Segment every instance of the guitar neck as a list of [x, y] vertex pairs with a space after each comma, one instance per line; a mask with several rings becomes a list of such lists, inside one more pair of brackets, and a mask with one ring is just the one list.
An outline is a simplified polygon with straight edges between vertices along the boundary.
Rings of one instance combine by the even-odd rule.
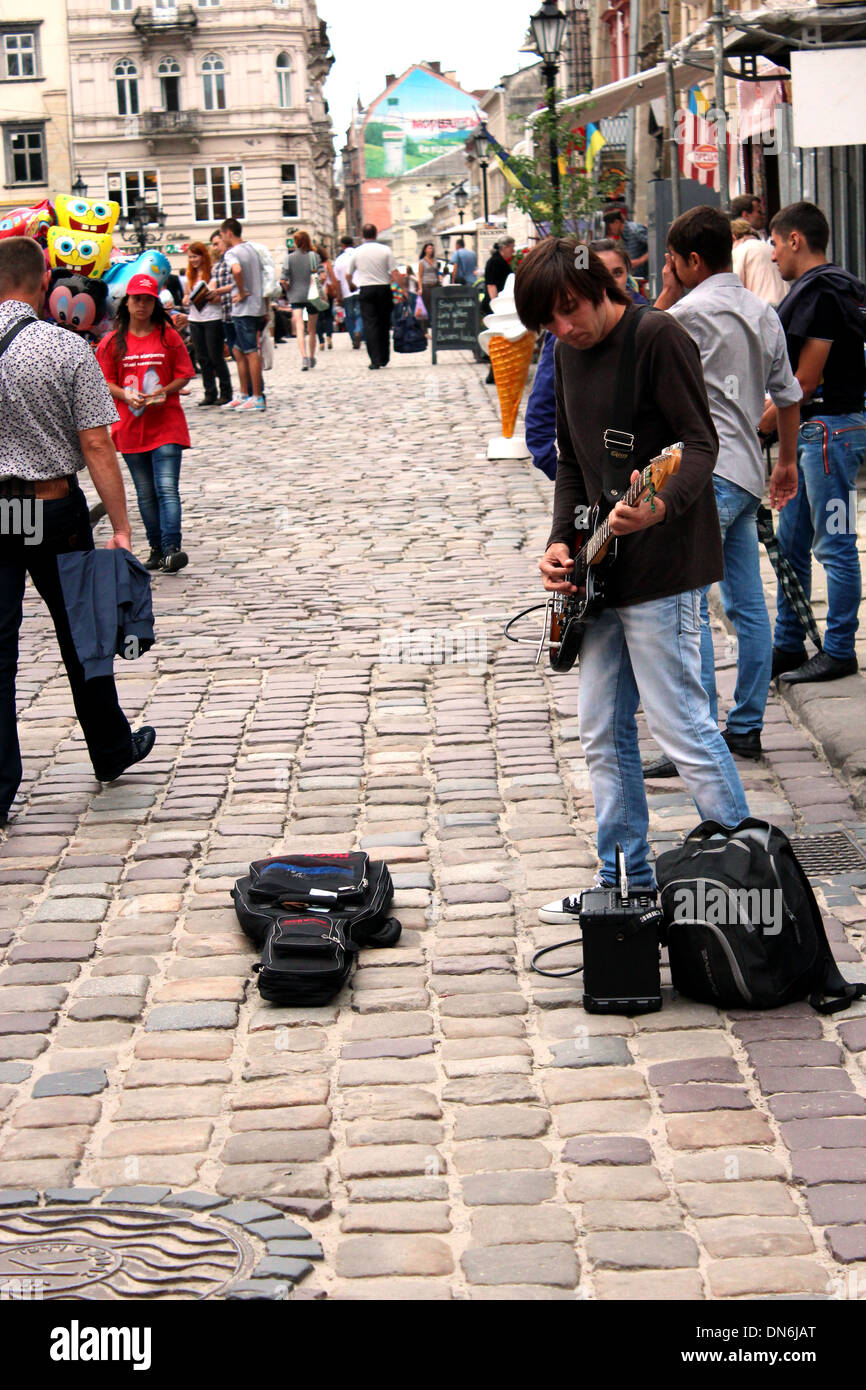
[[[586, 567], [590, 564], [611, 538], [609, 516], [593, 533], [578, 553], [575, 560]], [[633, 506], [644, 489], [651, 483], [653, 460], [644, 468], [639, 477], [629, 488], [620, 500], [628, 506]]]

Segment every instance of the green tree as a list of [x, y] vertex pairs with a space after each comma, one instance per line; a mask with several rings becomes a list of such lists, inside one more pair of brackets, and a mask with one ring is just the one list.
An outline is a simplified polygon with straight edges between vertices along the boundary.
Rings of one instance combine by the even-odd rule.
[[[580, 108], [558, 108], [553, 118], [547, 106], [539, 113], [533, 128], [534, 152], [532, 156], [512, 154], [508, 162], [522, 184], [516, 188], [509, 185], [506, 200], [531, 217], [537, 226], [543, 222], [551, 222], [554, 210], [554, 189], [551, 175], [550, 144], [551, 131], [555, 132], [560, 176], [559, 186], [561, 213], [565, 227], [577, 231], [612, 195], [619, 180], [618, 175], [600, 171], [600, 159], [597, 154], [593, 173], [587, 173], [585, 145]], [[515, 115], [510, 120], [525, 122], [525, 116]]]

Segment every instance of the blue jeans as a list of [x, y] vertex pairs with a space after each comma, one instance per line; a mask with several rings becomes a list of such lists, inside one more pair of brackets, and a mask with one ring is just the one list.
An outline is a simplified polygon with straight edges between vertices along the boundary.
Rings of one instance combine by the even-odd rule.
[[674, 596], [605, 611], [586, 634], [580, 651], [579, 728], [592, 786], [598, 830], [597, 841], [604, 882], [615, 883], [615, 843], [624, 845], [628, 877], [635, 887], [653, 885], [653, 874], [649, 862], [648, 809], [639, 749], [636, 712], [642, 702], [651, 735], [674, 762], [695, 801], [700, 817], [734, 826], [749, 814], [744, 792], [731, 755], [709, 711], [707, 696], [700, 679], [699, 591], [691, 590]]
[[[762, 728], [770, 681], [772, 664], [770, 623], [760, 574], [759, 545], [755, 518], [760, 499], [738, 485], [723, 478], [713, 478], [722, 537], [725, 575], [719, 586], [725, 613], [733, 624], [738, 642], [737, 678], [733, 704], [726, 724], [732, 733], [744, 734]], [[709, 698], [711, 718], [719, 720], [713, 646], [707, 598], [709, 587], [701, 590], [701, 680]]]
[[135, 454], [124, 454], [124, 458], [132, 476], [148, 542], [152, 548], [165, 553], [169, 547], [181, 547], [181, 506], [179, 487], [182, 450], [180, 444], [167, 444], [151, 451]]
[[357, 332], [363, 340], [363, 326], [360, 313], [360, 296], [358, 292], [344, 298], [343, 303], [345, 314], [346, 330], [348, 334], [353, 335]]
[[[826, 571], [828, 603], [824, 650], [835, 659], [846, 660], [854, 655], [862, 581], [857, 545], [856, 498], [851, 502], [859, 469], [866, 456], [866, 414], [821, 415], [801, 424], [798, 441], [798, 492], [780, 512], [777, 533], [781, 550], [787, 555], [808, 597], [811, 593], [811, 557], [812, 553]], [[774, 644], [779, 649], [796, 652], [804, 647], [805, 631], [779, 585]]]

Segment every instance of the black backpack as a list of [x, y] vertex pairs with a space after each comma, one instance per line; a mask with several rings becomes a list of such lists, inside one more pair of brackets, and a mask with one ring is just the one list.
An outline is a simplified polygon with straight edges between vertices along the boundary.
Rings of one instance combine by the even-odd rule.
[[250, 863], [249, 875], [237, 880], [231, 891], [239, 921], [245, 933], [258, 945], [263, 945], [271, 927], [278, 918], [293, 915], [333, 914], [341, 918], [356, 945], [380, 944], [376, 939], [386, 922], [396, 920], [387, 917], [394, 891], [390, 873], [384, 861], [371, 861], [366, 853], [357, 851], [338, 855], [299, 855], [286, 853]]
[[866, 984], [847, 984], [836, 966], [812, 888], [784, 832], [762, 820], [749, 817], [733, 828], [707, 820], [690, 833], [680, 846], [657, 857], [656, 869], [673, 985], [682, 995], [723, 1008], [771, 1009], [806, 998], [817, 1011], [827, 1014], [841, 1010], [866, 993]]

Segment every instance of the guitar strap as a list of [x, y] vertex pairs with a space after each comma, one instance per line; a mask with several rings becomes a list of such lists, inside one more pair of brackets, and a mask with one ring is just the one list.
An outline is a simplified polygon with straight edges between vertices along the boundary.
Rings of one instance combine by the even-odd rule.
[[642, 305], [628, 315], [616, 371], [616, 381], [612, 415], [615, 425], [606, 429], [603, 436], [602, 494], [607, 510], [611, 509], [627, 490], [634, 465], [632, 461], [635, 444], [633, 429], [634, 397], [636, 380], [636, 330], [645, 309]]

